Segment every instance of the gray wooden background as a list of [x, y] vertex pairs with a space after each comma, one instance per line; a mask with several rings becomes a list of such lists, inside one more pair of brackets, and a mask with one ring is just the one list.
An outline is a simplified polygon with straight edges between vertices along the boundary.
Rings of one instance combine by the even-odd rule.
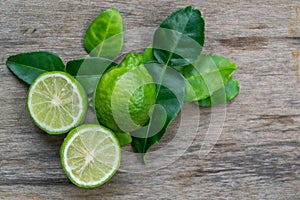
[[[278, 0], [210, 0], [206, 1], [192, 0], [176, 1], [136, 0], [132, 1], [60, 0], [47, 1], [33, 0], [0, 0], [0, 166], [0, 199], [152, 199], [300, 199], [300, 72], [300, 0]], [[28, 87], [9, 72], [5, 65], [8, 56], [23, 52], [42, 50], [52, 51], [60, 55], [65, 62], [86, 55], [82, 44], [84, 33], [89, 23], [103, 10], [110, 7], [117, 7], [124, 17], [126, 40], [123, 54], [132, 50], [140, 50], [151, 42], [152, 33], [162, 20], [174, 10], [191, 4], [201, 10], [206, 21], [206, 36], [205, 53], [214, 53], [228, 57], [237, 64], [238, 69], [234, 77], [240, 81], [241, 93], [236, 99], [225, 106], [220, 106], [214, 109], [199, 109], [194, 105], [186, 105], [182, 114], [172, 125], [162, 143], [152, 149], [158, 151], [165, 148], [170, 141], [174, 141], [177, 135], [185, 137], [177, 148], [187, 149], [179, 158], [173, 155], [175, 161], [166, 165], [163, 155], [149, 160], [160, 168], [151, 172], [129, 153], [129, 157], [123, 156], [122, 169], [106, 184], [99, 188], [89, 190], [77, 188], [68, 181], [61, 168], [59, 160], [59, 148], [64, 136], [51, 136], [47, 135], [34, 126], [29, 117], [25, 105], [26, 94]], [[205, 144], [213, 145], [216, 140], [216, 144], [207, 156], [201, 155], [200, 149]], [[187, 124], [183, 131], [179, 128], [185, 116], [188, 116]], [[217, 131], [222, 127], [222, 132], [217, 141]], [[215, 125], [217, 130], [209, 129], [210, 124]], [[189, 141], [193, 142], [186, 147]]]

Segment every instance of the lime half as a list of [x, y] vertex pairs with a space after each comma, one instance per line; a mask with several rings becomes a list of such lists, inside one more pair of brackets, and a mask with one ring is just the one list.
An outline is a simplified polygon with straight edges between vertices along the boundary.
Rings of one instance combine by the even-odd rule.
[[31, 117], [36, 125], [40, 128], [46, 132], [50, 134], [62, 134], [67, 132], [71, 129], [75, 127], [83, 121], [85, 117], [87, 109], [87, 98], [85, 92], [83, 88], [73, 77], [68, 74], [64, 72], [46, 72], [39, 76], [32, 84], [29, 90], [27, 100], [27, 108]]
[[87, 188], [92, 188], [100, 186], [109, 180], [116, 172], [120, 166], [121, 150], [117, 139], [111, 131], [103, 126], [89, 124], [91, 125], [83, 125], [72, 130], [65, 139], [61, 147], [60, 153], [62, 166], [67, 176], [71, 181], [71, 182], [80, 187]]

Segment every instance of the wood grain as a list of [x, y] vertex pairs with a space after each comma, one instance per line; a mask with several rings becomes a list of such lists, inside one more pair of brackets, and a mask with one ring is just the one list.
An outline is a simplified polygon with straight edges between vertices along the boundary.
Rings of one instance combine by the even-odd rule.
[[[223, 1], [219, 0], [201, 1], [192, 0], [178, 1], [139, 1], [55, 0], [49, 1], [25, 0], [0, 0], [0, 86], [0, 150], [0, 199], [144, 199], [299, 199], [300, 169], [300, 77], [299, 73], [300, 29], [300, 1], [290, 0], [283, 2], [279, 0], [239, 0]], [[41, 50], [47, 50], [59, 54], [65, 62], [86, 55], [83, 46], [83, 36], [88, 25], [97, 14], [107, 8], [114, 7], [120, 10], [124, 18], [126, 38], [123, 53], [144, 48], [151, 42], [153, 32], [162, 20], [174, 10], [190, 4], [201, 10], [206, 21], [206, 36], [205, 53], [214, 53], [228, 57], [236, 63], [238, 68], [234, 78], [240, 81], [241, 93], [236, 99], [225, 106], [219, 106], [213, 109], [199, 109], [194, 105], [185, 105], [185, 110], [172, 125], [162, 143], [152, 150], [168, 149], [166, 154], [181, 148], [185, 150], [184, 146], [167, 147], [178, 136], [183, 135], [182, 144], [187, 144], [191, 141], [184, 154], [168, 165], [164, 165], [164, 160], [157, 157], [155, 161], [158, 166], [162, 163], [160, 170], [148, 172], [148, 168], [142, 165], [133, 157], [123, 157], [121, 169], [110, 182], [99, 188], [90, 190], [80, 189], [71, 184], [62, 171], [59, 160], [59, 148], [64, 136], [48, 136], [33, 125], [26, 111], [25, 102], [28, 87], [11, 74], [4, 64], [8, 56], [22, 52]], [[200, 155], [202, 144], [213, 144], [220, 126], [223, 130], [214, 147], [207, 156]], [[139, 169], [137, 174], [130, 169]], [[184, 124], [184, 116], [189, 116]], [[180, 129], [180, 125], [185, 126], [184, 130]], [[209, 127], [210, 123], [217, 127]], [[207, 135], [209, 129], [212, 135]]]

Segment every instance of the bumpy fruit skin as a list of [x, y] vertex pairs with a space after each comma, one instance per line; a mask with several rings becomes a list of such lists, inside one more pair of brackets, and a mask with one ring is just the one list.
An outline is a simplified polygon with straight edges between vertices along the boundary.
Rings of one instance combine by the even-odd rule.
[[151, 76], [144, 65], [142, 56], [137, 53], [133, 52], [128, 54], [120, 64], [112, 68], [103, 74], [96, 88], [94, 98], [95, 110], [99, 123], [115, 131], [131, 132], [136, 130], [146, 124], [149, 120], [149, 109], [155, 104], [156, 98], [156, 88]]

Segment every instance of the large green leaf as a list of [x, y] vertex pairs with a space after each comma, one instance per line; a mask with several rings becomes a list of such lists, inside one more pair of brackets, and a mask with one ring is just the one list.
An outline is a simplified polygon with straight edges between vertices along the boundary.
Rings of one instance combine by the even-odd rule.
[[185, 8], [178, 10], [173, 13], [165, 19], [155, 33], [153, 44], [154, 48], [154, 55], [158, 62], [170, 66], [182, 66], [187, 65], [193, 62], [200, 54], [202, 50], [204, 43], [205, 36], [204, 34], [205, 24], [200, 11], [190, 6]]
[[73, 60], [68, 62], [66, 67], [66, 71], [77, 79], [82, 85], [85, 89], [87, 93], [88, 94], [92, 94], [98, 82], [98, 81], [104, 72], [109, 68], [113, 66], [118, 65], [115, 62], [109, 59], [103, 58], [95, 58], [91, 57], [93, 58], [82, 58], [77, 60]]
[[222, 88], [231, 76], [236, 69], [236, 65], [227, 58], [215, 55], [200, 55], [196, 61], [192, 64], [184, 67], [180, 67], [180, 71], [186, 79], [187, 88], [186, 97], [185, 101], [188, 102], [197, 101], [205, 99], [212, 95], [213, 93]]
[[227, 81], [227, 82], [224, 87], [213, 93], [213, 95], [205, 99], [201, 100], [197, 102], [199, 106], [204, 107], [209, 107], [219, 105], [227, 102], [231, 100], [236, 97], [240, 90], [239, 84], [238, 81], [231, 78]]
[[65, 66], [61, 59], [55, 54], [49, 52], [45, 52], [39, 51], [41, 52], [34, 52], [24, 53], [12, 56], [10, 56], [7, 60], [6, 64], [9, 69], [20, 79], [27, 83], [27, 84], [31, 84], [39, 75], [45, 72], [52, 71], [65, 71]]
[[176, 117], [180, 111], [182, 106], [184, 102], [185, 90], [185, 81], [181, 74], [177, 71], [171, 68], [161, 65], [157, 63], [147, 63], [145, 65], [150, 74], [152, 75], [153, 79], [157, 86], [157, 93], [156, 104], [152, 111], [149, 124], [146, 126], [132, 133], [133, 137], [133, 143], [135, 148], [138, 152], [143, 154], [144, 162], [146, 162], [145, 158], [145, 154], [149, 148], [160, 140], [166, 131], [169, 125]]
[[120, 52], [122, 48], [123, 42], [123, 26], [122, 17], [118, 10], [114, 8], [110, 8], [101, 13], [90, 25], [86, 32], [84, 41], [84, 45], [86, 49], [90, 56], [97, 57], [103, 57], [111, 59], [115, 58]]

